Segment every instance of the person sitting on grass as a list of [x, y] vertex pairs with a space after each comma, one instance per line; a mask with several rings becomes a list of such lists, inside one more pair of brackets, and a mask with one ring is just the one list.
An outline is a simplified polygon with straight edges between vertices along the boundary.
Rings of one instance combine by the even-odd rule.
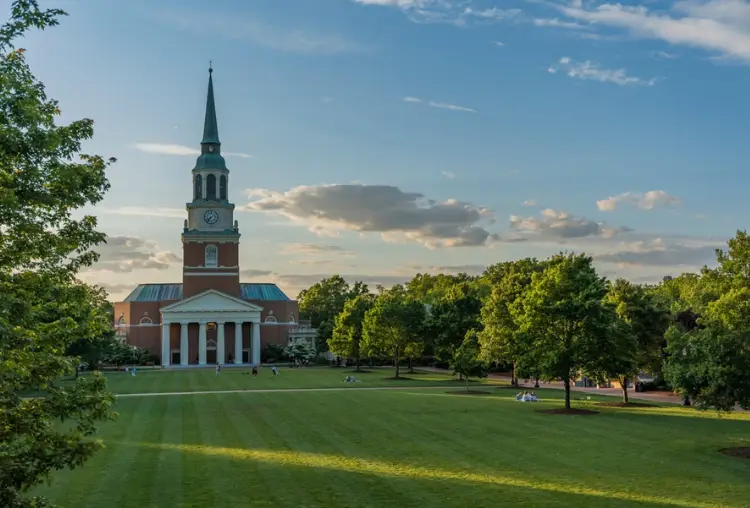
[[357, 382], [357, 379], [353, 376], [347, 376], [344, 381], [344, 382], [349, 383]]
[[524, 395], [523, 392], [519, 392], [516, 396], [516, 400], [518, 401], [522, 401], [523, 395]]
[[277, 376], [278, 374], [278, 370], [276, 366], [274, 364], [272, 367], [272, 372], [274, 376]]
[[528, 399], [530, 402], [534, 402], [538, 401], [537, 396], [535, 393], [536, 392], [531, 392]]

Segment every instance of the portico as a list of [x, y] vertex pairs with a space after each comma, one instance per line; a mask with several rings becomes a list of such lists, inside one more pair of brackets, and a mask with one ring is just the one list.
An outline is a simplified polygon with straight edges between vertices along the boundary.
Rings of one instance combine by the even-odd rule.
[[[260, 362], [260, 328], [262, 307], [245, 301], [214, 289], [210, 289], [188, 298], [161, 308], [161, 325], [162, 329], [161, 349], [162, 365], [166, 367], [172, 364], [173, 354], [179, 354], [179, 365], [186, 366], [191, 364], [206, 365], [210, 363], [225, 364], [229, 355], [234, 364], [250, 363], [257, 366]], [[197, 325], [197, 341], [191, 348], [190, 329], [194, 330]], [[179, 325], [179, 341], [173, 340], [173, 325]], [[226, 328], [232, 328], [234, 339], [226, 336]], [[249, 348], [244, 347], [247, 331], [250, 335]], [[190, 358], [197, 358], [197, 362], [190, 362]], [[213, 361], [209, 363], [209, 352]]]

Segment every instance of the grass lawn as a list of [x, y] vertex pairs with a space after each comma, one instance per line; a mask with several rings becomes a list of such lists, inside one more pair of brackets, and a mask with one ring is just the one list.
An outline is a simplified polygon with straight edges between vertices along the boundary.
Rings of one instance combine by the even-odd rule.
[[[407, 379], [397, 381], [385, 379], [394, 376], [395, 370], [388, 368], [367, 369], [372, 372], [355, 373], [353, 369], [323, 367], [319, 368], [280, 369], [277, 378], [272, 375], [270, 368], [261, 368], [258, 378], [252, 378], [249, 368], [230, 367], [225, 369], [218, 375], [211, 369], [137, 371], [135, 378], [124, 372], [115, 372], [106, 374], [110, 391], [119, 394], [211, 391], [230, 390], [324, 388], [338, 388], [396, 386], [402, 387], [419, 386], [462, 385], [450, 376], [442, 373], [417, 372], [409, 375], [404, 368], [400, 374]], [[358, 379], [358, 383], [343, 383], [344, 377], [351, 375]]]
[[[549, 506], [593, 507], [748, 506], [750, 495], [750, 461], [720, 455], [718, 448], [749, 445], [750, 415], [717, 416], [678, 406], [642, 409], [589, 407], [602, 412], [592, 416], [541, 415], [535, 409], [558, 407], [562, 402], [561, 390], [537, 390], [544, 401], [536, 404], [516, 403], [513, 390], [486, 387], [491, 396], [455, 396], [444, 392], [462, 390], [455, 385], [444, 390], [267, 392], [121, 398], [117, 403], [120, 419], [103, 426], [101, 436], [108, 446], [78, 471], [56, 473], [51, 486], [40, 489], [62, 507], [277, 507], [430, 508], [434, 507]], [[140, 374], [133, 380], [141, 391], [156, 391], [162, 378], [167, 385], [163, 391], [180, 391], [220, 383], [225, 388], [253, 382], [240, 374], [223, 371], [220, 382], [206, 371]], [[341, 371], [305, 369], [282, 372], [278, 379], [258, 378], [261, 389], [296, 376], [308, 386], [341, 386]], [[130, 379], [112, 381], [114, 390], [123, 391]], [[382, 381], [382, 370], [374, 380], [356, 384], [402, 384]]]

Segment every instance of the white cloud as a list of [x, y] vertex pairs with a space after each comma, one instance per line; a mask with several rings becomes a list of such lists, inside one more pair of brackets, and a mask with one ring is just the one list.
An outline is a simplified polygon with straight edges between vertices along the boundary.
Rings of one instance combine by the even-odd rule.
[[724, 244], [717, 242], [695, 241], [668, 242], [661, 238], [657, 238], [650, 241], [639, 241], [619, 244], [617, 248], [601, 254], [593, 255], [597, 261], [616, 264], [621, 267], [636, 267], [649, 266], [676, 267], [697, 269], [705, 265], [714, 263], [716, 259], [715, 251]]
[[590, 61], [577, 62], [568, 57], [563, 57], [555, 65], [548, 67], [548, 72], [554, 74], [561, 71], [571, 78], [604, 82], [614, 83], [621, 86], [636, 85], [653, 86], [656, 82], [655, 78], [647, 79], [628, 75], [626, 69], [606, 69], [601, 67], [599, 63]]
[[282, 254], [305, 255], [309, 255], [328, 254], [326, 255], [336, 254], [344, 256], [354, 256], [354, 253], [338, 245], [301, 243], [290, 243], [284, 245], [280, 251]]
[[537, 206], [537, 201], [533, 199], [527, 199], [529, 200], [525, 200], [522, 204], [524, 206], [530, 207], [534, 207]]
[[664, 51], [653, 51], [652, 56], [656, 59], [674, 59], [678, 58], [679, 55], [672, 53]]
[[476, 110], [471, 108], [466, 107], [447, 103], [432, 101], [433, 100], [427, 101], [423, 100], [423, 99], [411, 96], [403, 97], [403, 102], [414, 103], [423, 103], [431, 107], [441, 109], [445, 109], [454, 111], [476, 113]]
[[643, 5], [638, 6], [608, 3], [604, 4], [589, 4], [585, 7], [580, 3], [569, 4], [547, 3], [569, 18], [588, 23], [621, 29], [636, 37], [659, 40], [672, 44], [693, 47], [713, 52], [728, 58], [738, 59], [750, 63], [750, 2], [743, 0], [677, 0], [668, 10], [654, 11]]
[[606, 199], [596, 201], [598, 209], [602, 211], [611, 211], [615, 210], [618, 204], [630, 205], [645, 210], [650, 210], [658, 206], [671, 206], [678, 205], [682, 202], [678, 197], [671, 195], [665, 191], [661, 190], [655, 190], [642, 193], [625, 192], [616, 196], [611, 196]]
[[531, 21], [533, 25], [541, 27], [550, 27], [572, 29], [576, 29], [585, 30], [590, 29], [590, 26], [573, 21], [565, 21], [558, 18], [535, 18]]
[[242, 209], [280, 214], [320, 235], [334, 236], [343, 230], [380, 233], [384, 239], [392, 241], [402, 238], [420, 243], [430, 248], [472, 246], [482, 246], [497, 238], [479, 224], [483, 221], [491, 221], [493, 215], [489, 209], [454, 199], [439, 201], [425, 199], [422, 194], [402, 191], [397, 187], [385, 185], [338, 184], [317, 186], [297, 186], [284, 193], [262, 189], [247, 190], [248, 196], [259, 198], [249, 203]]
[[167, 270], [172, 264], [181, 262], [181, 257], [170, 251], [159, 249], [157, 242], [128, 236], [112, 236], [107, 238], [106, 243], [98, 246], [93, 250], [100, 254], [100, 259], [95, 265], [84, 271], [91, 273], [101, 272], [128, 273], [138, 270], [150, 269], [161, 270]]
[[503, 42], [499, 41], [492, 41], [492, 43], [499, 47], [503, 47], [507, 45]]
[[404, 12], [410, 20], [416, 23], [437, 23], [452, 24], [458, 26], [466, 26], [470, 24], [483, 24], [494, 23], [518, 17], [521, 13], [521, 9], [502, 9], [497, 7], [487, 8], [475, 8], [471, 6], [471, 2], [467, 0], [456, 1], [452, 0], [351, 0], [355, 3], [365, 5], [397, 8]]
[[[182, 145], [174, 144], [144, 143], [137, 143], [133, 146], [138, 150], [147, 153], [164, 155], [185, 156], [198, 156], [202, 152], [198, 149]], [[234, 152], [222, 152], [222, 155], [230, 157], [247, 158], [252, 158], [252, 155], [244, 153]]]
[[529, 239], [548, 240], [561, 240], [591, 237], [609, 238], [632, 231], [629, 227], [610, 227], [601, 222], [595, 222], [583, 217], [576, 217], [564, 212], [557, 211], [550, 209], [545, 209], [540, 212], [540, 217], [525, 217], [514, 215], [510, 215], [510, 225], [512, 230], [525, 236]]
[[97, 207], [97, 210], [104, 214], [112, 215], [135, 216], [157, 217], [176, 218], [187, 218], [187, 213], [185, 209], [173, 208], [158, 208], [135, 206], [124, 206], [126, 207], [108, 208], [101, 208]]
[[428, 105], [435, 108], [444, 109], [455, 111], [475, 113], [477, 110], [470, 108], [456, 105], [447, 103], [442, 103], [433, 101], [429, 101]]
[[450, 171], [444, 171], [440, 173], [445, 177], [449, 179], [453, 179], [456, 177], [455, 173], [454, 173]]

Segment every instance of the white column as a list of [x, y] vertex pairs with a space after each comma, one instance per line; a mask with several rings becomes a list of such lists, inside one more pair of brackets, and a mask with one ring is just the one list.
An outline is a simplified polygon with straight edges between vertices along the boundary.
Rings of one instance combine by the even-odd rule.
[[206, 365], [206, 350], [207, 346], [206, 339], [206, 324], [205, 320], [200, 322], [199, 337], [199, 365]]
[[171, 356], [170, 339], [170, 322], [162, 322], [162, 366], [167, 367], [170, 365]]
[[234, 364], [242, 364], [242, 322], [235, 322], [235, 345]]
[[225, 333], [224, 322], [217, 322], [217, 363], [221, 365], [225, 363]]
[[188, 334], [188, 330], [189, 322], [181, 322], [180, 354], [180, 364], [183, 366], [187, 366], [189, 363], [189, 357]]
[[252, 322], [252, 344], [251, 348], [252, 358], [252, 364], [256, 365], [260, 365], [260, 346], [261, 342], [260, 337], [260, 322]]

